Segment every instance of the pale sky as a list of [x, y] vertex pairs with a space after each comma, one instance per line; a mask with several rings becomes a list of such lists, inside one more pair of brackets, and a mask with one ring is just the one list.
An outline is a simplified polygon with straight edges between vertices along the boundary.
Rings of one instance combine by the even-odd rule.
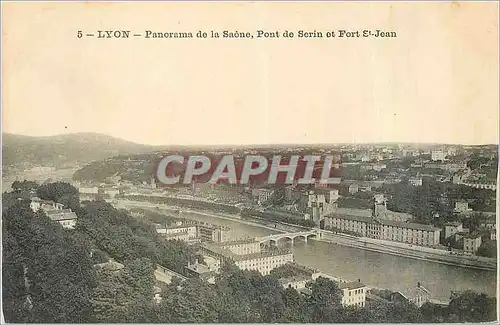
[[[4, 3], [3, 8], [3, 131], [34, 136], [81, 132], [97, 132], [144, 144], [256, 144], [279, 143], [412, 142], [481, 144], [498, 142], [498, 3], [330, 3], [134, 3]], [[364, 29], [385, 29], [397, 31], [398, 38], [246, 39], [114, 39], [77, 38], [77, 30], [95, 34], [100, 29], [124, 29], [139, 33], [149, 30], [165, 32], [184, 32], [233, 30], [254, 32], [259, 29], [273, 31]]]

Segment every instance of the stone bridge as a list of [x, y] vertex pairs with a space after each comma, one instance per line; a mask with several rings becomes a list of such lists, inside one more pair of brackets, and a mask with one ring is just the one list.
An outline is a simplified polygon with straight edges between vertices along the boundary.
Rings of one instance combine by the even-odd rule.
[[284, 233], [276, 234], [263, 237], [257, 239], [261, 244], [268, 243], [273, 244], [271, 243], [277, 244], [281, 240], [285, 240], [290, 241], [293, 245], [295, 238], [299, 238], [307, 242], [311, 238], [322, 238], [322, 233], [317, 230], [311, 230], [309, 231], [296, 232]]

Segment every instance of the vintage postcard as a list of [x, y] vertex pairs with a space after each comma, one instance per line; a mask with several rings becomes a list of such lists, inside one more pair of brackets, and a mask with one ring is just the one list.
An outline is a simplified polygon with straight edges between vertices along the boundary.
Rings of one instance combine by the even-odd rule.
[[499, 2], [45, 2], [2, 2], [2, 323], [452, 323], [497, 321], [497, 238], [499, 109]]

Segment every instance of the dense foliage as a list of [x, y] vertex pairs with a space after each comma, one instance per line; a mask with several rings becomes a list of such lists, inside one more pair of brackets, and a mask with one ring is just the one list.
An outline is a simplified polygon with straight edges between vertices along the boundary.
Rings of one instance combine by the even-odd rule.
[[89, 322], [92, 316], [91, 296], [96, 284], [95, 274], [92, 265], [89, 247], [75, 240], [71, 233], [65, 231], [57, 224], [52, 222], [44, 213], [33, 213], [26, 201], [19, 201], [9, 205], [9, 208], [3, 211], [3, 254], [2, 277], [3, 304], [5, 317], [8, 322], [22, 323], [27, 322]]

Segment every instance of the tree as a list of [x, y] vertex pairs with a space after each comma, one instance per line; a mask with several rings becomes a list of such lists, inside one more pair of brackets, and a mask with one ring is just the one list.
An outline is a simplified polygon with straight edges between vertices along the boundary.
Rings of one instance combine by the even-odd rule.
[[[5, 306], [12, 306], [13, 302], [30, 301], [19, 306], [26, 306], [20, 309], [20, 316], [13, 316], [10, 310], [6, 310], [7, 321], [12, 321], [20, 318], [28, 322], [46, 322], [53, 323], [64, 322], [81, 323], [89, 321], [91, 308], [90, 299], [95, 281], [88, 247], [74, 241], [70, 234], [57, 224], [52, 222], [44, 213], [34, 214], [26, 201], [19, 201], [3, 211], [4, 229], [4, 235], [7, 240], [4, 252], [7, 261], [6, 268], [2, 270], [7, 277], [11, 277], [14, 281], [12, 285], [4, 285], [7, 292]], [[16, 259], [12, 260], [13, 255]]]
[[37, 194], [40, 198], [57, 202], [63, 204], [68, 207], [73, 208], [79, 206], [79, 191], [74, 187], [68, 183], [62, 182], [55, 182], [42, 185], [37, 189]]
[[450, 318], [455, 318], [462, 322], [487, 322], [496, 320], [496, 298], [490, 298], [484, 294], [479, 294], [469, 290], [467, 290], [459, 295], [459, 296], [451, 300], [449, 306], [449, 310]]
[[282, 295], [282, 299], [285, 307], [280, 322], [289, 323], [304, 323], [308, 321], [307, 312], [305, 309], [305, 297], [296, 290], [292, 288], [288, 288], [283, 291]]
[[287, 263], [287, 264], [279, 266], [280, 267], [275, 268], [270, 271], [270, 275], [276, 277], [277, 279], [286, 278], [290, 277], [297, 276], [303, 273], [292, 264]]
[[492, 258], [496, 258], [497, 256], [497, 246], [496, 241], [493, 241], [489, 239], [485, 239], [482, 243], [478, 250], [476, 254], [479, 256], [489, 257]]
[[446, 307], [430, 303], [427, 302], [419, 308], [422, 314], [422, 318], [424, 322], [429, 323], [442, 323], [446, 321], [448, 317], [448, 308]]
[[38, 188], [38, 184], [37, 183], [33, 181], [23, 180], [22, 182], [18, 181], [14, 181], [11, 186], [11, 188], [15, 191], [26, 191], [35, 190]]
[[135, 323], [143, 323], [150, 322], [153, 316], [154, 277], [152, 264], [146, 257], [125, 262], [125, 266], [122, 270], [116, 271], [112, 271], [102, 268], [97, 271], [98, 285], [92, 297], [92, 301], [94, 320], [100, 322], [114, 323], [118, 322]]
[[342, 294], [337, 284], [329, 279], [320, 277], [315, 281], [307, 285], [311, 291], [311, 295], [306, 300], [306, 307], [309, 311], [310, 315], [310, 321], [316, 323], [326, 323], [337, 322], [339, 318], [339, 314], [338, 313], [341, 306], [341, 302]]
[[179, 287], [177, 284], [166, 293], [159, 309], [158, 321], [165, 323], [212, 323], [217, 322], [218, 318], [217, 305], [217, 297], [211, 285], [207, 284], [196, 278], [193, 278], [183, 282]]

